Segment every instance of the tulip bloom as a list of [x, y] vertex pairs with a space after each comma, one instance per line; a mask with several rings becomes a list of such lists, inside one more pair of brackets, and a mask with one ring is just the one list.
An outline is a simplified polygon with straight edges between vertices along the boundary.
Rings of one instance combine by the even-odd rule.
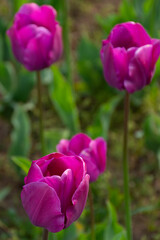
[[129, 22], [116, 25], [112, 30], [107, 39], [102, 42], [102, 48], [100, 53], [103, 66], [104, 76], [109, 85], [120, 90], [125, 90], [129, 92], [127, 93], [132, 93], [143, 88], [146, 85], [150, 83], [154, 73], [156, 63], [159, 57], [160, 53], [160, 40], [156, 39], [152, 39], [145, 30], [139, 23]]
[[104, 139], [100, 137], [94, 140], [82, 133], [75, 135], [70, 141], [68, 140], [62, 139], [57, 146], [57, 151], [67, 155], [78, 155], [83, 158], [87, 166], [87, 172], [90, 176], [90, 182], [96, 181], [96, 180], [100, 174], [104, 172], [106, 167], [106, 155], [107, 147], [106, 143]]
[[27, 3], [29, 4], [24, 4], [16, 14], [15, 16], [13, 25], [7, 32], [11, 42], [13, 52], [17, 60], [21, 63], [30, 71], [34, 71], [41, 70], [49, 66], [59, 59], [62, 53], [62, 45], [61, 28], [59, 24], [56, 20], [56, 14], [57, 16], [56, 10], [52, 7], [48, 5], [39, 6], [34, 3]]
[[62, 154], [58, 153], [52, 153], [37, 160], [33, 161], [31, 167], [25, 180], [25, 184], [22, 191], [21, 196], [23, 206], [31, 221], [35, 225], [46, 229], [51, 232], [57, 232], [68, 227], [72, 223], [79, 218], [84, 208], [86, 201], [88, 193], [89, 185], [89, 175], [86, 174], [86, 169], [84, 161], [80, 157], [76, 156], [66, 156]]

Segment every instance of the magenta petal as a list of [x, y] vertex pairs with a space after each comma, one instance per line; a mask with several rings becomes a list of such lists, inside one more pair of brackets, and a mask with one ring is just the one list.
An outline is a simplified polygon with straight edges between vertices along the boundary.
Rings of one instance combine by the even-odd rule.
[[67, 208], [66, 213], [66, 223], [65, 228], [67, 228], [73, 222], [77, 220], [80, 216], [85, 206], [88, 194], [89, 186], [89, 175], [87, 174], [80, 184], [76, 191], [75, 192], [72, 198], [72, 203], [73, 205]]
[[30, 39], [34, 37], [36, 35], [37, 31], [37, 26], [33, 24], [29, 24], [31, 25], [28, 25], [22, 28], [18, 31], [18, 36], [20, 41], [23, 45], [24, 49], [26, 47]]
[[141, 24], [133, 22], [127, 22], [129, 23], [124, 23], [124, 25], [126, 28], [130, 33], [134, 42], [134, 45], [139, 47], [140, 46], [146, 45], [147, 44], [151, 44], [151, 39], [147, 32], [146, 31]]
[[74, 177], [71, 169], [67, 169], [63, 174], [61, 177], [61, 178], [63, 185], [63, 190], [61, 198], [61, 201], [62, 213], [65, 213], [66, 212], [66, 208], [71, 205], [72, 201], [71, 203], [72, 196], [75, 190], [75, 188]]
[[104, 172], [104, 171], [106, 167], [106, 159], [107, 147], [106, 143], [103, 138], [100, 137], [96, 139], [91, 141], [90, 146], [90, 147], [92, 154], [93, 155], [96, 162], [96, 164], [100, 172], [100, 173]]
[[38, 29], [38, 33], [35, 38], [31, 39], [29, 42], [25, 51], [25, 56], [24, 60], [25, 66], [27, 69], [31, 71], [40, 70], [44, 68], [49, 66], [50, 62], [50, 58], [48, 54], [48, 50], [51, 50], [53, 38], [49, 31], [46, 29], [42, 27], [39, 27]]
[[30, 16], [31, 16], [31, 13], [38, 10], [39, 8], [39, 6], [37, 4], [33, 3], [29, 3], [22, 5], [22, 6], [19, 10], [17, 14], [16, 13], [14, 23], [17, 29], [17, 30], [29, 24], [32, 24], [33, 23]]
[[150, 83], [153, 72], [152, 65], [152, 58], [153, 46], [151, 45], [145, 45], [145, 46], [138, 48], [138, 49], [135, 53], [135, 55], [131, 61], [129, 65], [129, 75], [128, 79], [125, 80], [124, 83], [126, 89], [129, 93], [133, 93], [134, 91], [139, 90], [145, 86], [146, 85]]
[[91, 140], [91, 138], [89, 138], [86, 134], [80, 133], [78, 134], [75, 135], [75, 137], [74, 135], [70, 141], [69, 146], [69, 150], [76, 154], [77, 155], [79, 155], [81, 151], [88, 147]]
[[69, 144], [69, 140], [63, 139], [62, 139], [56, 147], [58, 152], [68, 155], [67, 154], [69, 150], [68, 149]]
[[[45, 176], [48, 171], [48, 166], [53, 159], [56, 158], [63, 157], [64, 155], [60, 153], [53, 153], [49, 154], [33, 162], [37, 162], [36, 163], [40, 168], [43, 174], [43, 176], [44, 174]], [[46, 175], [48, 176], [50, 176], [50, 175]]]
[[32, 13], [31, 18], [34, 23], [39, 26], [42, 26], [46, 28], [52, 32], [54, 33], [55, 29], [55, 24], [54, 26], [53, 22], [55, 19], [57, 14], [55, 9], [52, 7], [48, 5], [42, 5], [40, 8], [33, 12]]
[[131, 47], [133, 48], [129, 48], [127, 51], [128, 61], [130, 62], [133, 58], [135, 56], [135, 52], [136, 52], [138, 48], [136, 47]]
[[96, 164], [96, 162], [94, 156], [92, 156], [91, 151], [92, 150], [88, 148], [81, 152], [80, 156], [82, 157], [86, 164], [87, 168], [87, 173], [89, 174], [90, 178], [90, 182], [96, 181], [97, 177], [98, 179], [99, 174], [99, 170]]
[[154, 69], [156, 63], [160, 55], [160, 40], [158, 39], [153, 39], [155, 40], [151, 39], [154, 41], [153, 46], [152, 61], [152, 69]]
[[108, 38], [109, 42], [110, 40], [111, 42], [115, 48], [119, 47], [123, 47], [127, 49], [133, 47], [139, 47], [147, 44], [151, 44], [151, 38], [142, 26], [141, 24], [133, 22], [127, 22], [125, 23], [119, 24], [115, 26], [111, 32], [111, 33]]
[[36, 37], [38, 39], [39, 47], [40, 47], [43, 58], [47, 64], [49, 66], [51, 63], [52, 59], [50, 53], [52, 50], [53, 52], [53, 35], [46, 29], [42, 27], [39, 27], [38, 29], [38, 33]]
[[24, 64], [26, 68], [30, 71], [33, 71], [43, 69], [44, 65], [45, 67], [45, 62], [43, 58], [42, 59], [42, 54], [40, 49], [39, 46], [38, 40], [35, 38], [31, 40], [28, 45], [26, 50], [25, 51]]
[[17, 60], [23, 64], [24, 62], [24, 55], [25, 51], [21, 42], [20, 42], [18, 34], [14, 26], [12, 27], [7, 31], [7, 35], [8, 35], [11, 41], [12, 47], [13, 52]]
[[61, 176], [66, 169], [71, 169], [75, 177], [75, 184], [77, 187], [86, 173], [86, 170], [84, 161], [80, 157], [76, 156], [67, 156], [63, 155], [63, 157], [55, 158], [48, 166], [48, 170], [50, 171], [50, 175], [57, 175]]
[[55, 190], [59, 198], [61, 198], [62, 193], [63, 189], [63, 183], [60, 176], [54, 175], [55, 176], [45, 177], [39, 181], [42, 182], [43, 182], [47, 184]]
[[134, 43], [132, 39], [132, 36], [128, 30], [125, 26], [124, 24], [119, 24], [115, 26], [111, 32], [108, 38], [108, 39], [115, 48], [119, 47], [123, 47], [127, 49], [135, 45], [134, 44]]
[[116, 48], [114, 49], [110, 43], [108, 43], [103, 47], [104, 49], [103, 57], [102, 61], [103, 63], [104, 75], [106, 80], [110, 86], [118, 88], [120, 90], [124, 89], [124, 85], [123, 80], [126, 75], [127, 75], [128, 67], [128, 62], [127, 53], [125, 49], [123, 48]]
[[61, 56], [63, 51], [62, 34], [62, 28], [57, 24], [56, 24], [54, 36], [53, 49], [50, 53], [50, 58], [52, 62], [53, 63], [58, 60]]
[[25, 184], [38, 181], [42, 178], [43, 178], [43, 176], [42, 172], [40, 168], [36, 163], [32, 162], [32, 164], [29, 170], [27, 177], [25, 179]]
[[49, 160], [53, 159], [54, 158], [62, 157], [65, 155], [61, 153], [53, 152], [55, 153], [51, 153], [47, 155], [40, 158], [41, 159], [36, 160], [36, 162], [39, 166], [43, 165], [43, 163], [48, 161]]
[[63, 229], [64, 227], [64, 216], [61, 212], [60, 200], [59, 199], [54, 189], [49, 186], [45, 183], [41, 182], [37, 182], [35, 183], [31, 183], [24, 186], [21, 195], [22, 202], [23, 206], [29, 217], [32, 223], [37, 226], [45, 228], [51, 232], [57, 232]]
[[38, 10], [39, 8], [39, 6], [35, 3], [25, 3], [27, 4], [23, 4], [19, 10], [18, 13], [26, 15], [28, 15], [28, 17], [29, 17], [31, 13]]

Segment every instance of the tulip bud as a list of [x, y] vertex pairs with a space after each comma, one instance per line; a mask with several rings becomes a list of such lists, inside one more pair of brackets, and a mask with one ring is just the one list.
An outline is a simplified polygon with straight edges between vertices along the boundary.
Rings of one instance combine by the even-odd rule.
[[78, 155], [83, 158], [87, 166], [87, 172], [90, 176], [90, 182], [96, 181], [96, 180], [100, 174], [104, 172], [106, 167], [106, 159], [107, 145], [104, 139], [100, 137], [94, 140], [82, 133], [75, 135], [70, 141], [62, 139], [57, 146], [57, 151], [67, 155]]
[[141, 89], [150, 83], [153, 76], [154, 75], [155, 65], [160, 55], [160, 40], [156, 39], [152, 39], [145, 30], [139, 23], [129, 22], [116, 25], [112, 30], [107, 39], [102, 42], [102, 48], [100, 53], [103, 66], [104, 76], [109, 85], [120, 90], [125, 90], [131, 93]]
[[48, 5], [39, 6], [34, 3], [29, 3], [23, 5], [16, 14], [15, 16], [13, 25], [7, 32], [11, 42], [13, 52], [17, 60], [21, 63], [30, 71], [34, 71], [41, 70], [48, 67], [55, 62], [61, 57], [62, 53], [62, 43], [61, 28], [59, 24], [56, 20], [56, 14], [57, 16], [56, 10], [52, 7]]
[[21, 196], [23, 206], [31, 221], [35, 225], [46, 229], [51, 232], [58, 232], [67, 227], [79, 218], [85, 206], [87, 198], [89, 186], [89, 175], [86, 174], [86, 167], [84, 162], [81, 157], [75, 156], [66, 156], [62, 154], [56, 153], [52, 153], [37, 160], [33, 161], [27, 176], [25, 179], [25, 184], [22, 191]]

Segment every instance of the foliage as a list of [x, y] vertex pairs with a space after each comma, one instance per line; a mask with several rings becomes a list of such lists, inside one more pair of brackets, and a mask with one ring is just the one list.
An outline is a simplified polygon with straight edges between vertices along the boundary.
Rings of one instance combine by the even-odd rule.
[[30, 121], [26, 111], [25, 110], [22, 106], [17, 106], [13, 115], [12, 120], [13, 127], [14, 127], [11, 135], [11, 139], [10, 154], [12, 156], [16, 155], [19, 156], [27, 156], [29, 153], [31, 141], [30, 143], [30, 139]]
[[13, 162], [23, 170], [26, 175], [28, 174], [29, 169], [31, 165], [31, 160], [30, 162], [27, 158], [21, 157], [19, 157], [13, 156], [12, 159]]
[[[122, 168], [119, 148], [114, 147], [115, 143], [121, 143], [122, 133], [121, 126], [123, 125], [121, 117], [122, 113], [122, 101], [123, 95], [107, 85], [104, 79], [100, 56], [101, 39], [106, 38], [113, 26], [118, 23], [132, 20], [142, 23], [154, 39], [160, 37], [160, 7], [159, 0], [122, 0], [117, 12], [111, 12], [105, 15], [108, 10], [103, 4], [102, 14], [93, 8], [93, 4], [88, 1], [72, 1], [70, 25], [73, 31], [72, 40], [74, 53], [73, 68], [73, 73], [74, 82], [73, 87], [66, 79], [65, 72], [67, 72], [66, 66], [63, 60], [58, 66], [54, 66], [42, 72], [43, 98], [45, 125], [45, 135], [46, 153], [55, 152], [57, 144], [61, 138], [68, 138], [80, 131], [81, 127], [93, 138], [101, 136], [108, 140], [108, 147], [109, 151], [108, 164], [109, 180], [107, 175], [100, 179], [94, 189], [96, 229], [96, 239], [105, 240], [126, 240], [125, 230], [119, 223], [117, 213], [120, 218], [120, 222], [124, 223], [121, 209], [123, 202], [121, 175]], [[12, 172], [13, 162], [19, 169], [18, 174], [26, 175], [31, 164], [29, 160], [40, 156], [37, 140], [39, 135], [37, 124], [36, 87], [35, 74], [28, 72], [14, 59], [6, 33], [15, 13], [23, 3], [32, 2], [28, 0], [3, 0], [1, 5], [4, 10], [4, 15], [0, 9], [0, 115], [7, 124], [10, 133], [5, 150], [3, 144], [3, 125], [1, 126], [2, 132], [2, 142], [0, 146], [1, 153], [0, 166], [1, 185], [0, 194], [0, 227], [3, 231], [0, 235], [0, 239], [4, 240], [11, 239], [16, 240], [20, 239], [25, 240], [32, 239], [37, 240], [41, 238], [41, 230], [32, 226], [20, 207], [20, 182]], [[142, 217], [146, 225], [141, 239], [159, 239], [158, 225], [159, 213], [159, 203], [158, 199], [159, 187], [158, 180], [159, 172], [154, 157], [160, 162], [160, 109], [159, 98], [160, 61], [159, 59], [153, 82], [145, 90], [135, 93], [131, 98], [130, 122], [129, 127], [133, 140], [130, 144], [131, 164], [131, 187], [134, 209], [135, 225], [138, 216]], [[65, 230], [57, 234], [50, 234], [49, 239], [62, 240], [91, 240], [90, 229], [89, 209], [88, 204], [80, 220]], [[82, 26], [80, 25], [78, 8], [81, 15], [90, 10], [91, 5], [93, 12], [93, 16], [88, 15], [89, 31], [76, 36], [76, 32], [88, 26], [85, 18]], [[45, 4], [51, 4], [56, 7], [60, 22], [63, 18], [62, 1], [46, 0]], [[138, 152], [137, 132], [141, 134], [142, 151]], [[94, 28], [91, 27], [90, 18], [94, 18], [95, 24]], [[35, 0], [39, 5], [44, 4], [42, 0]], [[108, 196], [107, 209], [104, 203]], [[94, 29], [97, 34], [92, 38]], [[149, 174], [153, 174], [151, 183]], [[13, 198], [12, 205], [9, 198]], [[6, 160], [9, 154], [9, 161]], [[8, 153], [4, 152], [8, 148]], [[140, 200], [141, 192], [143, 196]], [[13, 192], [16, 187], [16, 193]]]
[[58, 69], [54, 66], [53, 65], [52, 70], [54, 75], [54, 79], [50, 85], [49, 84], [49, 89], [50, 97], [56, 109], [65, 125], [69, 128], [72, 133], [78, 132], [79, 128], [78, 114], [74, 100], [74, 95], [73, 97], [72, 89], [68, 82], [65, 80], [63, 76]]

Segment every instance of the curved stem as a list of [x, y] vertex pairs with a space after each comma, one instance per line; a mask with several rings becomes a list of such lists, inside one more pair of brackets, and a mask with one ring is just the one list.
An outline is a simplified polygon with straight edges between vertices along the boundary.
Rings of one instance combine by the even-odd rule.
[[94, 212], [93, 201], [92, 190], [90, 185], [89, 193], [88, 197], [89, 197], [90, 213], [91, 219], [91, 240], [95, 240], [95, 227], [94, 229], [95, 223]]
[[48, 240], [48, 236], [49, 234], [48, 230], [44, 229], [43, 234], [42, 240]]
[[129, 100], [129, 93], [126, 91], [124, 106], [124, 134], [123, 151], [123, 168], [124, 186], [124, 194], [125, 212], [125, 216], [127, 232], [127, 240], [132, 240], [132, 229], [131, 216], [130, 201], [129, 184], [129, 174], [128, 157], [128, 127], [129, 109], [130, 105]]
[[40, 73], [41, 72], [37, 71], [37, 90], [38, 100], [39, 116], [39, 127], [40, 135], [41, 149], [41, 153], [44, 154], [45, 154], [45, 150], [44, 135], [44, 131], [43, 116], [42, 103], [42, 99], [41, 84], [41, 80]]

